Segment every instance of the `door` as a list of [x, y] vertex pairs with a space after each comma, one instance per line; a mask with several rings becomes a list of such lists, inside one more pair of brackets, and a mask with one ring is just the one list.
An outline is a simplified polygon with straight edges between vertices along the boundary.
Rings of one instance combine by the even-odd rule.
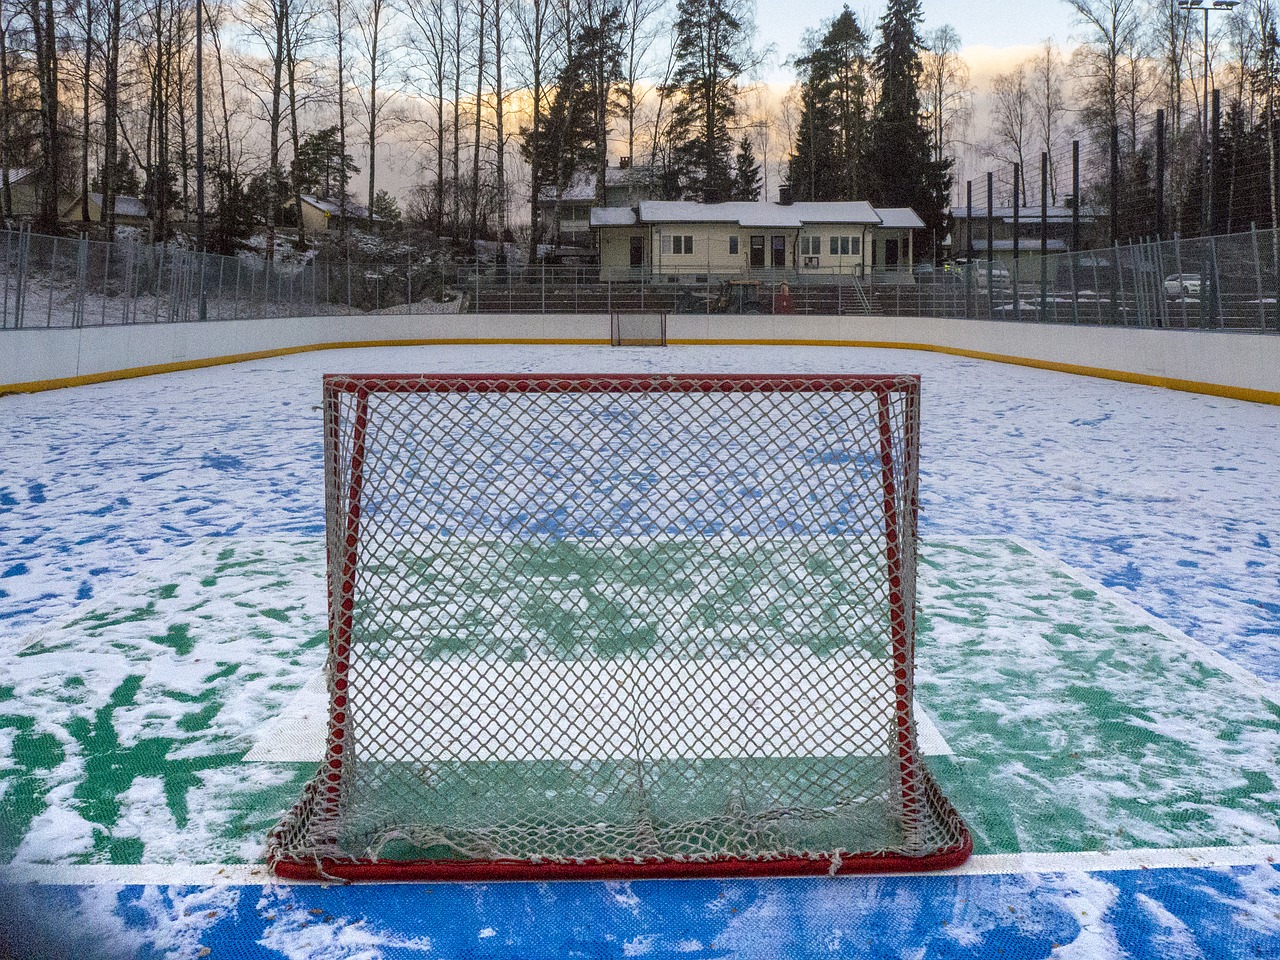
[[896, 268], [899, 262], [899, 240], [896, 238], [886, 238], [884, 250], [884, 261], [885, 267], [889, 269]]
[[786, 237], [783, 235], [771, 235], [771, 267], [776, 268], [785, 268], [786, 264]]
[[644, 260], [644, 239], [640, 236], [632, 236], [630, 239], [630, 266], [634, 268], [643, 266]]
[[749, 265], [752, 267], [764, 267], [765, 263], [765, 237], [762, 235], [750, 236], [750, 254]]

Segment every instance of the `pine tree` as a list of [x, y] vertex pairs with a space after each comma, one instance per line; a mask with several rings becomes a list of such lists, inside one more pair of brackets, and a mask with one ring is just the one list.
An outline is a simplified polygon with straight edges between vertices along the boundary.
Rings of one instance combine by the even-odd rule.
[[867, 162], [868, 198], [875, 206], [910, 206], [925, 221], [928, 241], [940, 240], [946, 234], [948, 215], [946, 211], [951, 181], [951, 159], [934, 160], [929, 130], [923, 121], [919, 91], [922, 41], [918, 30], [923, 18], [920, 0], [889, 0], [887, 9], [879, 24], [880, 40], [873, 52], [874, 71], [881, 90], [871, 121]]
[[750, 140], [744, 136], [739, 143], [737, 153], [734, 159], [734, 169], [729, 199], [736, 201], [756, 201], [760, 199], [761, 185], [761, 168], [754, 155], [754, 151]]
[[610, 118], [617, 115], [622, 105], [618, 86], [623, 80], [621, 45], [622, 13], [616, 5], [604, 8], [596, 20], [583, 22], [574, 33], [569, 55], [554, 80], [554, 92], [547, 114], [537, 135], [539, 147], [535, 155], [532, 130], [524, 130], [522, 148], [526, 160], [537, 165], [537, 182], [565, 189], [576, 172], [595, 169], [599, 175], [598, 192], [603, 190], [603, 170], [607, 157], [607, 138]]
[[717, 203], [730, 197], [733, 186], [732, 159], [733, 143], [728, 126], [736, 115], [737, 82], [749, 56], [750, 11], [744, 0], [680, 0], [674, 29], [676, 36], [673, 54], [676, 66], [670, 84], [663, 88], [664, 95], [673, 98], [671, 137], [674, 143], [670, 184], [677, 197]]
[[292, 162], [291, 175], [297, 183], [301, 192], [317, 196], [324, 199], [334, 199], [344, 192], [351, 176], [360, 171], [350, 154], [343, 154], [337, 126], [330, 126], [305, 136], [301, 139], [297, 155]]
[[795, 148], [787, 169], [794, 196], [797, 200], [844, 201], [866, 198], [862, 172], [863, 156], [867, 148], [866, 140], [869, 108], [869, 86], [868, 37], [847, 5], [841, 14], [829, 22], [826, 33], [818, 40], [811, 40], [810, 51], [795, 62], [800, 76], [801, 115]]

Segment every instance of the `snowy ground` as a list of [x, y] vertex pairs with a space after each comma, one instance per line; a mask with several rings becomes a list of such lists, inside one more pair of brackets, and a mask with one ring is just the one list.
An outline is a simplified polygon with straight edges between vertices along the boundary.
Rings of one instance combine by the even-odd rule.
[[117, 579], [140, 573], [202, 537], [319, 534], [323, 525], [319, 398], [323, 372], [605, 370], [922, 372], [924, 379], [921, 517], [923, 535], [1017, 535], [1090, 575], [1263, 677], [1280, 681], [1280, 439], [1280, 408], [916, 352], [702, 347], [663, 351], [547, 347], [433, 348], [325, 352], [0, 400], [7, 451], [0, 475], [0, 616], [10, 648], [28, 629], [53, 620]]
[[[44, 885], [0, 891], [15, 916], [29, 917], [38, 941], [56, 926], [67, 955], [342, 957], [791, 956], [1280, 957], [1280, 836], [1280, 488], [1280, 409], [917, 352], [806, 349], [385, 348], [319, 353], [0, 400], [0, 863]], [[946, 744], [929, 763], [975, 832], [975, 876], [791, 881], [328, 888], [268, 885], [254, 871], [265, 831], [315, 767], [310, 751], [264, 753], [263, 731], [304, 718], [324, 650], [319, 374], [327, 371], [919, 371], [924, 378], [919, 696]], [[1107, 869], [1110, 856], [1161, 870]]]

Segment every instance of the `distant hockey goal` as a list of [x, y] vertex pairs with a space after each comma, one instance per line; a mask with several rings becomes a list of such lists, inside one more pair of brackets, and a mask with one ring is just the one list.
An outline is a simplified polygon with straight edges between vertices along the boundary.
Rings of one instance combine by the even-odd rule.
[[667, 314], [663, 312], [635, 312], [613, 311], [611, 315], [611, 345], [616, 346], [667, 346]]
[[964, 861], [971, 847], [968, 831], [921, 761], [913, 705], [919, 380], [911, 376], [458, 376], [327, 376], [324, 383], [330, 617], [328, 737], [324, 764], [269, 839], [269, 859], [280, 876], [361, 879], [572, 878], [851, 872], [945, 868]]

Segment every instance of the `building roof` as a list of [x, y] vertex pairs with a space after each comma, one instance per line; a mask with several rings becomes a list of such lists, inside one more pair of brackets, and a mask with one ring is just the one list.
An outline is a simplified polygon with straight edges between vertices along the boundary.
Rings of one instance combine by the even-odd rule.
[[[145, 219], [148, 215], [145, 203], [142, 199], [136, 197], [121, 195], [116, 195], [115, 200], [115, 215]], [[103, 194], [99, 192], [90, 192], [90, 201], [100, 209], [103, 209]]]
[[637, 222], [637, 213], [635, 208], [627, 207], [593, 207], [590, 212], [589, 222], [591, 227], [614, 226], [634, 226]]
[[[540, 188], [539, 195], [540, 202], [548, 203], [561, 202], [593, 202], [596, 198], [596, 189], [597, 175], [595, 171], [579, 171], [573, 175], [564, 190], [559, 190], [553, 185], [546, 185]], [[649, 168], [635, 165], [626, 168], [616, 167], [607, 167], [605, 179], [606, 188], [622, 186], [646, 186], [650, 172]]]
[[888, 228], [913, 229], [922, 229], [925, 225], [923, 221], [913, 209], [908, 207], [900, 207], [890, 208], [883, 207], [875, 209], [881, 220], [881, 226]]
[[842, 202], [799, 202], [787, 205], [757, 202], [734, 202], [707, 204], [691, 201], [642, 201], [639, 206], [639, 221], [646, 223], [735, 223], [743, 227], [798, 228], [806, 224], [832, 223], [881, 224], [881, 218], [870, 204], [864, 201]]
[[[301, 201], [332, 216], [342, 216], [342, 205], [337, 201], [325, 198], [320, 198], [310, 195], [302, 194]], [[368, 207], [349, 200], [346, 204], [346, 216], [350, 218], [367, 219], [369, 215]], [[380, 216], [374, 215], [373, 220], [383, 220]]]
[[34, 168], [14, 167], [9, 167], [8, 172], [9, 184], [13, 186], [33, 177], [36, 172]]

